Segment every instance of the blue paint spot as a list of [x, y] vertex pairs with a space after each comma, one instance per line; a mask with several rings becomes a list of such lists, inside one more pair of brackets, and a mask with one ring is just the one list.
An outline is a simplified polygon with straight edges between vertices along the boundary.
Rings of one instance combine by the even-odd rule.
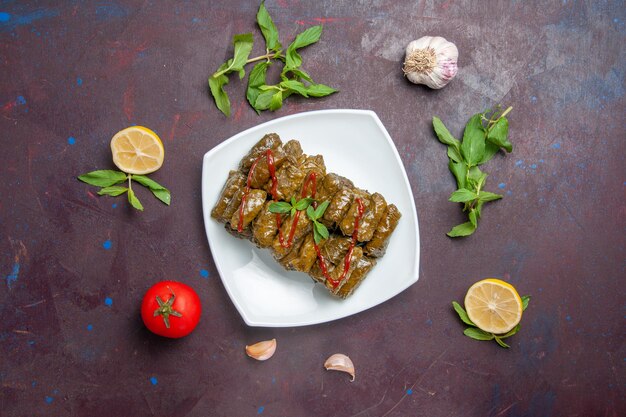
[[503, 189], [507, 186], [506, 185], [505, 183], [500, 183], [499, 185], [498, 183], [498, 188]]
[[195, 17], [193, 18], [192, 19], [192, 23], [199, 23], [201, 20], [199, 18]]
[[16, 282], [17, 281], [19, 277], [20, 265], [19, 263], [15, 262], [13, 266], [12, 271], [10, 274], [6, 276], [6, 280], [8, 288], [11, 289], [12, 284]]
[[537, 164], [533, 164], [531, 165], [530, 166], [531, 169], [536, 169], [537, 168]]
[[106, 240], [102, 245], [104, 249], [109, 250], [112, 248], [112, 244], [111, 240]]
[[150, 377], [149, 379], [152, 385], [156, 385], [158, 384], [158, 380], [157, 378], [153, 376], [154, 377]]
[[615, 23], [619, 23], [619, 19], [618, 18], [614, 18], [613, 21]]
[[88, 324], [87, 327], [86, 327], [88, 331], [92, 331], [93, 330], [93, 326], [92, 324]]
[[111, 4], [107, 4], [101, 5], [96, 7], [96, 14], [99, 20], [104, 20], [112, 18], [121, 18], [125, 17], [129, 14], [126, 9], [119, 5], [114, 3], [109, 3]]
[[209, 271], [205, 269], [201, 269], [200, 272], [201, 277], [206, 278], [210, 277], [209, 276]]
[[429, 326], [431, 326], [433, 322], [432, 321], [430, 318], [426, 321], [426, 324]]
[[264, 406], [260, 406], [257, 411], [257, 414], [262, 414], [264, 410]]
[[45, 399], [46, 403], [50, 404], [54, 401], [53, 397], [49, 396], [46, 396]]
[[9, 13], [4, 12], [0, 12], [0, 22], [8, 22], [10, 20], [11, 16]]
[[74, 137], [70, 136], [71, 137], [68, 137], [67, 141], [69, 145], [74, 145], [76, 143], [76, 139]]
[[57, 17], [60, 14], [58, 10], [50, 9], [43, 9], [34, 12], [23, 15], [17, 15], [13, 16], [5, 12], [0, 15], [0, 23], [4, 23], [0, 29], [6, 31], [11, 31], [17, 27], [23, 25], [31, 25], [34, 21], [45, 18]]
[[276, 382], [276, 378], [274, 377], [272, 377], [272, 384], [275, 384]]
[[79, 86], [81, 86], [83, 83], [82, 77], [81, 79], [79, 76], [76, 80], [76, 84]]
[[53, 394], [55, 394], [55, 395], [59, 393], [59, 391], [60, 390], [57, 389], [53, 390]]
[[117, 203], [113, 203], [112, 206], [112, 208], [116, 208], [117, 207]]
[[515, 165], [519, 167], [520, 166], [523, 164], [523, 160], [519, 160], [517, 161], [516, 161]]
[[26, 99], [22, 96], [21, 95], [17, 97], [16, 102], [17, 105], [25, 105], [27, 103]]
[[545, 162], [542, 158], [541, 160], [540, 158], [539, 163], [544, 163]]
[[409, 390], [408, 388], [406, 392], [407, 394], [408, 395], [412, 395], [413, 391], [410, 387]]
[[512, 191], [508, 190], [507, 190], [506, 194], [508, 195], [512, 195]]
[[106, 297], [104, 301], [104, 304], [107, 306], [112, 306], [113, 302], [113, 301], [110, 297]]
[[36, 342], [32, 340], [30, 340], [27, 342], [30, 347], [31, 345], [31, 347], [35, 345]]
[[571, 316], [569, 315], [567, 315], [566, 318], [567, 321], [571, 321]]
[[537, 97], [535, 96], [531, 96], [530, 100], [531, 100], [532, 103], [536, 103], [537, 101]]
[[37, 383], [36, 381], [32, 381], [31, 386], [34, 387], [38, 384]]

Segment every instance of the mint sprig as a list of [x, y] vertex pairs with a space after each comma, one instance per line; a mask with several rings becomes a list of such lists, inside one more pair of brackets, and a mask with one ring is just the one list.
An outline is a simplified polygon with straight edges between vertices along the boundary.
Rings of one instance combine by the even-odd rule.
[[280, 214], [289, 214], [293, 217], [297, 211], [306, 210], [309, 206], [315, 199], [309, 198], [303, 198], [297, 202], [295, 196], [291, 198], [291, 202], [274, 202], [270, 204], [269, 209], [270, 212]]
[[503, 111], [487, 111], [473, 115], [470, 119], [465, 128], [462, 141], [457, 140], [449, 131], [438, 117], [433, 117], [433, 127], [439, 141], [448, 147], [449, 168], [456, 180], [458, 189], [451, 194], [449, 201], [463, 203], [463, 211], [468, 213], [468, 221], [452, 228], [446, 235], [452, 237], [470, 236], [478, 228], [478, 221], [482, 213], [482, 208], [485, 203], [501, 199], [502, 195], [484, 191], [485, 182], [488, 175], [480, 170], [479, 166], [489, 161], [501, 149], [511, 153], [512, 146], [508, 139], [508, 121], [505, 116], [513, 109], [510, 107]]
[[[495, 340], [502, 348], [508, 348], [511, 347], [502, 340], [517, 334], [516, 333], [521, 329], [519, 324], [506, 334], [498, 335], [485, 331], [477, 327], [471, 320], [461, 305], [454, 300], [451, 304], [461, 320], [464, 323], [470, 326], [464, 330], [464, 334], [472, 339], [484, 341]], [[524, 312], [528, 306], [531, 297], [527, 295], [521, 297], [523, 310]]]
[[[143, 206], [140, 201], [136, 196], [132, 188], [133, 181], [149, 188], [153, 195], [165, 204], [170, 205], [171, 199], [171, 195], [169, 190], [148, 177], [143, 175], [129, 174], [120, 171], [108, 170], [97, 170], [76, 177], [81, 181], [94, 186], [103, 187], [98, 191], [98, 195], [118, 196], [127, 193], [129, 203], [136, 209], [142, 211], [144, 210]], [[128, 181], [128, 187], [124, 187], [115, 185]]]
[[[234, 72], [238, 73], [241, 80], [245, 77], [245, 65], [257, 62], [249, 74], [246, 95], [247, 100], [258, 114], [264, 110], [276, 111], [281, 108], [285, 99], [294, 93], [306, 98], [326, 96], [338, 91], [326, 85], [315, 83], [310, 75], [300, 68], [302, 64], [302, 58], [298, 50], [317, 42], [320, 38], [322, 31], [321, 25], [311, 27], [297, 35], [293, 42], [288, 46], [284, 54], [279, 38], [278, 30], [262, 1], [257, 14], [257, 23], [264, 37], [266, 46], [266, 54], [252, 58], [248, 58], [254, 43], [253, 35], [251, 33], [235, 35], [233, 39], [234, 52], [233, 57], [221, 65], [216, 72], [209, 77], [208, 81], [210, 90], [218, 108], [225, 116], [230, 116], [231, 110], [230, 100], [224, 88], [229, 82], [228, 75]], [[285, 63], [280, 76], [281, 82], [268, 86], [266, 78], [268, 67], [277, 61]]]
[[307, 209], [307, 215], [313, 223], [314, 239], [315, 243], [318, 244], [324, 239], [328, 239], [329, 235], [329, 232], [325, 225], [318, 221], [323, 215], [330, 203], [330, 201], [325, 201], [314, 208], [311, 204]]

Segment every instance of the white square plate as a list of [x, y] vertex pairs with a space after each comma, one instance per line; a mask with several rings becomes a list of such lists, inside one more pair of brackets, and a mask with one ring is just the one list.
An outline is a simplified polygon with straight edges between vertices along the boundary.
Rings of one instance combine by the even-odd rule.
[[[247, 324], [251, 326], [279, 327], [300, 326], [326, 322], [352, 315], [377, 305], [398, 294], [418, 280], [420, 246], [417, 214], [411, 189], [401, 160], [390, 136], [374, 112], [361, 110], [325, 110], [295, 114], [264, 123], [233, 136], [204, 155], [202, 182], [202, 197], [205, 226], [210, 247], [218, 271], [229, 296]], [[284, 142], [293, 139], [299, 140], [305, 154], [323, 154], [328, 172], [333, 172], [351, 179], [357, 187], [381, 193], [389, 203], [394, 203], [403, 215], [392, 237], [386, 253], [351, 296], [344, 300], [334, 297], [321, 284], [315, 284], [307, 274], [284, 270], [273, 258], [268, 250], [256, 248], [250, 241], [235, 238], [225, 230], [224, 225], [211, 218], [210, 213], [216, 202], [230, 170], [236, 168], [240, 160], [264, 134], [276, 132]]]

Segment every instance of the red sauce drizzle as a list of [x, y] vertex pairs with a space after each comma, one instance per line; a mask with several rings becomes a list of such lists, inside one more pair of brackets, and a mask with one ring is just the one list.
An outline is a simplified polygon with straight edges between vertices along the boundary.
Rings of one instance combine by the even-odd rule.
[[[294, 217], [288, 237], [286, 243], [280, 229], [282, 217], [277, 212], [277, 222], [279, 230], [279, 234], [278, 235], [280, 244], [284, 248], [289, 248], [293, 243], [294, 236], [301, 213], [301, 211], [297, 211]], [[310, 197], [315, 199], [316, 191], [316, 173], [312, 170], [308, 175], [303, 184], [301, 194], [301, 198], [306, 198], [307, 194], [307, 189], [310, 184], [311, 186], [311, 190]]]
[[267, 161], [269, 173], [272, 180], [271, 194], [275, 202], [277, 199], [277, 179], [275, 173], [275, 168], [273, 155], [271, 149], [268, 149], [265, 154], [258, 157], [253, 163], [250, 168], [247, 179], [246, 187], [243, 194], [239, 211], [239, 218], [237, 230], [240, 234], [243, 230], [244, 212], [245, 202], [251, 189], [251, 183], [255, 168], [259, 162], [263, 157], [267, 158]]
[[355, 200], [357, 204], [357, 215], [355, 221], [351, 244], [344, 258], [344, 270], [341, 276], [335, 280], [329, 275], [327, 265], [318, 245], [315, 242], [314, 245], [318, 259], [318, 263], [326, 280], [330, 283], [332, 289], [336, 289], [345, 278], [348, 272], [350, 267], [352, 254], [357, 241], [360, 221], [364, 213], [364, 206], [360, 198], [356, 198]]

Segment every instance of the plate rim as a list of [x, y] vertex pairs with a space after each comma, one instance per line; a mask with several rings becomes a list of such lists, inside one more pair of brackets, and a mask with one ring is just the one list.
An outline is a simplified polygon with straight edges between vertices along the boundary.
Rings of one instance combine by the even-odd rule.
[[[419, 225], [414, 195], [403, 163], [393, 140], [375, 112], [371, 110], [355, 109], [323, 109], [296, 113], [267, 121], [244, 130], [224, 140], [205, 153], [203, 157], [201, 180], [201, 195], [204, 225], [211, 255], [223, 286], [235, 307], [246, 324], [252, 327], [299, 327], [326, 323], [354, 315], [368, 310], [383, 303], [405, 291], [419, 279], [419, 270], [421, 247], [421, 241], [419, 235]], [[254, 131], [280, 123], [294, 119], [319, 115], [328, 115], [344, 114], [370, 117], [376, 124], [387, 141], [398, 164], [407, 190], [408, 190], [411, 215], [415, 223], [416, 233], [416, 250], [411, 278], [407, 283], [396, 292], [379, 300], [374, 304], [355, 312], [346, 312], [330, 319], [312, 320], [293, 322], [269, 322], [261, 320], [254, 320], [249, 317], [237, 297], [233, 297], [231, 289], [225, 281], [223, 272], [212, 248], [214, 247], [208, 227], [208, 222], [212, 221], [205, 184], [205, 170], [210, 159], [223, 148]]]

